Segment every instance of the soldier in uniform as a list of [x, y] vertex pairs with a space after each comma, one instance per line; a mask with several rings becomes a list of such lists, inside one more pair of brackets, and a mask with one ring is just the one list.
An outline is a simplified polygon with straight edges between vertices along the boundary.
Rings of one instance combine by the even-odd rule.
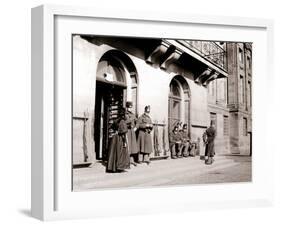
[[139, 150], [137, 144], [135, 131], [137, 130], [136, 123], [137, 125], [137, 119], [135, 115], [132, 111], [133, 104], [131, 101], [127, 101], [126, 104], [126, 122], [128, 129], [127, 135], [128, 141], [128, 150], [130, 157], [130, 163], [135, 166], [137, 166], [136, 162], [138, 162], [138, 156]]
[[216, 135], [215, 122], [214, 120], [211, 120], [210, 127], [204, 132], [203, 136], [203, 140], [206, 145], [205, 150], [205, 164], [210, 165], [214, 162], [214, 157], [215, 153], [214, 142]]
[[122, 108], [120, 112], [120, 116], [113, 124], [112, 128], [114, 129], [115, 133], [111, 139], [110, 142], [109, 149], [109, 153], [107, 165], [106, 170], [108, 172], [122, 172], [130, 168], [130, 161], [128, 152], [127, 135], [128, 130], [127, 125], [125, 121], [125, 109]]
[[188, 132], [187, 128], [187, 124], [184, 124], [182, 130], [180, 130], [181, 138], [181, 150], [183, 157], [187, 157], [189, 156], [190, 140], [190, 134]]
[[176, 159], [178, 157], [182, 157], [181, 148], [180, 150], [181, 142], [181, 135], [179, 131], [178, 125], [176, 125], [173, 130], [173, 131], [170, 132], [169, 137], [169, 142], [170, 146], [171, 156], [172, 159]]
[[138, 140], [139, 160], [140, 162], [144, 162], [148, 164], [150, 163], [150, 161], [149, 156], [153, 149], [152, 146], [152, 139], [151, 132], [153, 128], [152, 120], [151, 119], [149, 115], [150, 111], [150, 105], [146, 106], [143, 114], [139, 117], [137, 122], [137, 126], [139, 130]]

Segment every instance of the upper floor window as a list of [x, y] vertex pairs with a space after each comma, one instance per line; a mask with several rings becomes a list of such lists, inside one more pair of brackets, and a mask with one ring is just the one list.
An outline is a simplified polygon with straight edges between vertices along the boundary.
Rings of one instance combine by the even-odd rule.
[[243, 56], [243, 51], [240, 47], [239, 50], [239, 62], [242, 63], [243, 63], [243, 59], [244, 61]]
[[244, 78], [241, 74], [240, 77], [239, 84], [240, 82], [239, 86], [240, 90], [239, 94], [240, 96], [239, 100], [240, 98], [240, 103], [244, 103], [244, 88], [245, 90], [244, 85]]
[[243, 135], [246, 136], [247, 136], [247, 118], [243, 118]]
[[251, 69], [251, 60], [249, 56], [247, 56], [247, 65], [248, 69]]
[[223, 132], [225, 136], [229, 135], [229, 121], [228, 116], [224, 115], [224, 123]]
[[251, 83], [252, 82], [248, 81], [248, 101], [250, 108], [252, 105], [252, 92]]

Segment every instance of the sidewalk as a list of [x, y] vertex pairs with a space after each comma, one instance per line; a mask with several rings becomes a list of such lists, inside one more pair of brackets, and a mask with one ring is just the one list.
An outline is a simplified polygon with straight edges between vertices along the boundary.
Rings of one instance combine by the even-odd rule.
[[175, 185], [196, 184], [215, 183], [238, 182], [244, 182], [251, 181], [252, 174], [251, 171], [252, 166], [251, 161], [251, 157], [245, 156], [216, 156], [215, 161], [213, 165], [205, 165], [203, 161], [198, 157], [194, 157], [151, 161], [151, 165], [141, 164], [136, 167], [132, 166], [127, 172], [119, 173], [105, 173], [105, 167], [102, 163], [98, 163], [91, 167], [74, 169], [73, 172], [73, 190], [78, 191], [108, 188], [135, 187], [143, 187], [160, 186]]

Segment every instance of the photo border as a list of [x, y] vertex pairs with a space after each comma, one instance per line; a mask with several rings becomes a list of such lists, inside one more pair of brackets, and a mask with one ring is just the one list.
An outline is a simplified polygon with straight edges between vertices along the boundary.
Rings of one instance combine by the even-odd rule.
[[[56, 171], [58, 166], [55, 134], [57, 123], [55, 115], [57, 105], [55, 91], [56, 93], [55, 63], [55, 16], [68, 16], [105, 19], [114, 20], [120, 19], [133, 21], [138, 20], [149, 22], [166, 22], [185, 23], [197, 25], [203, 24], [211, 26], [222, 25], [266, 29], [268, 46], [267, 52], [268, 56], [267, 66], [268, 74], [267, 78], [270, 84], [273, 84], [273, 23], [271, 20], [248, 18], [234, 17], [191, 15], [179, 14], [163, 12], [156, 12], [118, 11], [110, 8], [106, 11], [96, 8], [89, 8], [69, 6], [44, 5], [32, 9], [32, 33], [31, 37], [32, 47], [32, 131], [32, 159], [31, 210], [32, 216], [43, 220], [47, 220], [80, 217], [92, 217], [96, 215], [90, 212], [86, 214], [79, 213], [75, 216], [57, 209], [58, 192], [56, 192], [57, 188], [57, 179]], [[220, 203], [211, 206], [216, 208], [239, 207], [249, 204], [247, 200], [243, 201]], [[271, 204], [273, 201], [273, 196], [270, 192], [256, 202], [254, 206]], [[138, 213], [147, 213], [144, 209], [141, 210], [133, 206], [129, 214]], [[180, 209], [185, 210], [192, 209], [182, 205]], [[110, 212], [107, 213], [103, 212], [104, 216], [111, 216]], [[273, 164], [273, 154], [271, 161], [269, 164]], [[270, 182], [267, 186], [271, 186]], [[271, 95], [267, 92], [266, 95]], [[267, 190], [271, 191], [270, 187]]]

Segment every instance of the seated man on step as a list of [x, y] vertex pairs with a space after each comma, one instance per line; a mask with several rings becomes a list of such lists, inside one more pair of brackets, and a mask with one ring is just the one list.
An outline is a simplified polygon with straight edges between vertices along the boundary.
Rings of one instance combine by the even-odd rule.
[[187, 124], [184, 124], [182, 128], [182, 130], [180, 130], [181, 138], [181, 152], [183, 156], [183, 157], [187, 157], [189, 156], [190, 140], [190, 135], [187, 129]]
[[181, 148], [181, 134], [179, 132], [178, 126], [176, 125], [173, 130], [169, 135], [169, 144], [171, 153], [171, 157], [172, 159], [176, 159], [178, 157], [182, 157]]

